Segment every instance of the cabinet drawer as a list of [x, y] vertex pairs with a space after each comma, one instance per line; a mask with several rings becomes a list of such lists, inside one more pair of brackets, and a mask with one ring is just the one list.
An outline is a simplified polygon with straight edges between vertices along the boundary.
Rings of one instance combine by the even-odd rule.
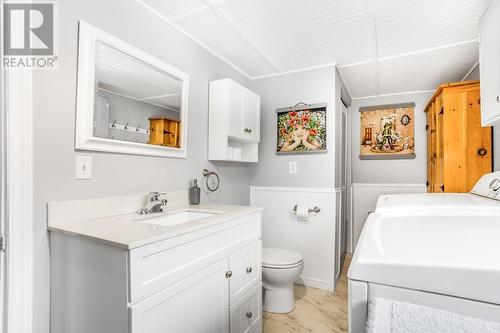
[[261, 281], [261, 262], [262, 242], [258, 241], [229, 257], [230, 269], [232, 273], [230, 280], [230, 300], [231, 304], [235, 302], [259, 281]]
[[230, 307], [230, 333], [258, 333], [262, 332], [262, 313], [261, 309], [262, 297], [262, 284], [260, 281], [258, 284], [253, 286], [240, 300]]
[[260, 213], [256, 213], [218, 224], [212, 227], [202, 229], [169, 239], [134, 249], [129, 252], [129, 302], [135, 302], [153, 294], [178, 282], [190, 276], [214, 263], [227, 257], [238, 248], [256, 241], [260, 238]]

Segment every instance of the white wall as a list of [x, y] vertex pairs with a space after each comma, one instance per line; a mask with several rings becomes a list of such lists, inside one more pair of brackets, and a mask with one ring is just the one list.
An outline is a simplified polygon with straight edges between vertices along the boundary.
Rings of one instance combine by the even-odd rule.
[[[423, 112], [425, 107], [432, 96], [433, 92], [428, 92], [424, 93], [414, 93], [392, 96], [387, 96], [359, 99], [353, 99], [351, 108], [352, 110], [352, 147], [353, 183], [425, 183], [427, 176], [427, 159], [426, 118], [426, 114]], [[415, 141], [415, 159], [390, 160], [361, 160], [359, 157], [360, 133], [360, 119], [359, 108], [365, 106], [383, 105], [388, 104], [403, 103], [405, 102], [414, 102], [416, 106], [414, 109]]]
[[[334, 66], [254, 80], [251, 88], [262, 97], [261, 120], [261, 143], [259, 147], [259, 163], [253, 167], [253, 176], [251, 183], [254, 187], [252, 204], [264, 206], [263, 231], [264, 246], [290, 248], [303, 254], [306, 266], [301, 282], [310, 286], [332, 290], [336, 276], [339, 271], [339, 252], [336, 237], [339, 233], [336, 227], [340, 225], [340, 206], [339, 193], [336, 188], [340, 186], [337, 174], [340, 164], [336, 156], [340, 156], [340, 135], [339, 130], [341, 113], [340, 102], [341, 91], [349, 99], [342, 82]], [[319, 154], [276, 155], [276, 109], [295, 105], [300, 102], [309, 104], [327, 103], [327, 152]], [[318, 205], [322, 211], [307, 224], [296, 219], [292, 210], [295, 204], [303, 204], [311, 207]], [[298, 174], [289, 174], [289, 161], [296, 161], [298, 165]]]
[[[335, 259], [335, 250], [334, 245], [336, 232], [333, 220], [335, 209], [334, 202], [336, 194], [333, 188], [280, 187], [251, 187], [251, 204], [264, 208], [262, 222], [262, 237], [263, 247], [273, 247], [291, 249], [301, 253], [304, 259], [304, 268], [299, 281], [303, 285], [330, 290], [334, 290], [335, 268], [333, 264]], [[317, 214], [311, 214], [307, 220], [299, 220], [293, 212], [292, 207], [297, 204], [312, 207], [317, 206], [321, 208], [321, 212]]]
[[[358, 239], [368, 213], [374, 210], [376, 201], [380, 194], [421, 192], [425, 190], [425, 186], [427, 175], [427, 136], [425, 128], [426, 122], [426, 115], [423, 111], [432, 96], [433, 92], [424, 93], [413, 93], [390, 96], [384, 96], [369, 98], [353, 99], [351, 109], [351, 150], [352, 166], [351, 221], [350, 238], [349, 242], [351, 252], [355, 249]], [[415, 148], [416, 158], [404, 160], [363, 160], [359, 159], [360, 131], [360, 119], [359, 108], [365, 106], [384, 105], [406, 102], [414, 102]]]
[[[253, 167], [252, 185], [277, 186], [334, 187], [334, 167], [335, 145], [334, 141], [335, 107], [335, 69], [333, 66], [313, 70], [254, 80], [251, 89], [261, 96], [261, 143], [259, 147], [259, 163]], [[327, 153], [317, 154], [291, 155], [276, 155], [276, 109], [283, 107], [293, 106], [300, 102], [304, 102], [309, 104], [322, 103], [327, 103]], [[288, 161], [296, 161], [298, 165], [298, 174], [288, 174]]]
[[[222, 182], [218, 200], [228, 203], [249, 204], [250, 166], [242, 164], [213, 163], [207, 162], [207, 135], [208, 81], [228, 77], [250, 87], [250, 81], [245, 77], [174, 29], [133, 0], [66, 0], [59, 2], [59, 15], [60, 25], [58, 33], [60, 40], [59, 69], [52, 71], [35, 71], [34, 122], [35, 179], [34, 262], [34, 333], [49, 333], [49, 245], [46, 227], [46, 202], [143, 193], [154, 190], [186, 190], [190, 178], [199, 177], [203, 168], [216, 169], [220, 173]], [[83, 20], [141, 49], [190, 74], [188, 160], [182, 160], [154, 157], [74, 151], [75, 98], [77, 73], [78, 20]], [[93, 155], [93, 179], [88, 181], [74, 180], [75, 158], [77, 154]]]
[[396, 183], [392, 184], [372, 183], [355, 183], [352, 187], [352, 202], [353, 200], [352, 224], [353, 250], [356, 246], [366, 219], [369, 213], [374, 211], [378, 197], [383, 194], [419, 193], [423, 193], [427, 191], [426, 184], [400, 184]]

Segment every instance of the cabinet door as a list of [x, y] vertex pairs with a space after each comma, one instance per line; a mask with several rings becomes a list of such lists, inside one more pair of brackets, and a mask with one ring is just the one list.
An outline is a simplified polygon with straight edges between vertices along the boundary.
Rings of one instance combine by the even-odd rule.
[[262, 244], [260, 240], [234, 254], [229, 258], [230, 262], [230, 269], [232, 273], [232, 277], [230, 279], [230, 300], [231, 304], [245, 293], [256, 283], [261, 280], [261, 254]]
[[228, 102], [229, 108], [228, 113], [228, 135], [235, 138], [244, 139], [246, 135], [243, 125], [244, 121], [245, 95], [245, 89], [236, 83], [229, 80], [228, 83], [228, 96], [229, 100]]
[[436, 98], [436, 109], [437, 113], [436, 118], [436, 143], [435, 141], [436, 148], [435, 152], [436, 156], [435, 163], [435, 181], [437, 185], [435, 192], [440, 192], [444, 191], [443, 187], [444, 183], [444, 138], [445, 135], [444, 130], [444, 116], [443, 99], [442, 94]]
[[492, 171], [492, 140], [491, 127], [481, 127], [480, 112], [480, 94], [479, 89], [469, 90], [467, 94], [467, 128], [468, 126], [467, 135], [467, 191], [471, 191], [475, 184], [483, 175]]
[[229, 333], [228, 279], [226, 275], [228, 267], [228, 260], [226, 259], [203, 270], [165, 290], [161, 291], [153, 296], [130, 307], [131, 333], [160, 333], [171, 332], [194, 333]]
[[500, 30], [500, 26], [498, 23], [500, 20], [500, 1], [493, 1], [488, 9], [482, 17], [480, 21], [480, 66], [481, 88], [481, 117], [483, 126], [496, 124], [500, 124]]
[[466, 154], [467, 150], [467, 91], [460, 88], [446, 88], [443, 93], [443, 99], [444, 113], [443, 118], [444, 124], [443, 128], [444, 136], [444, 168], [443, 183], [440, 189], [442, 192], [461, 193], [468, 192], [467, 185], [467, 158]]
[[243, 130], [245, 134], [246, 139], [250, 141], [259, 142], [260, 140], [260, 96], [259, 96], [251, 91], [247, 90], [245, 94], [245, 100], [243, 122]]

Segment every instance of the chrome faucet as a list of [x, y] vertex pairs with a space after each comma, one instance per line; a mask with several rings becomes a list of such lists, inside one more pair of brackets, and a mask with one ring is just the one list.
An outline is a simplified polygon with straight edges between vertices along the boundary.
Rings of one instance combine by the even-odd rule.
[[157, 213], [162, 212], [167, 203], [168, 202], [166, 198], [162, 199], [161, 200], [161, 196], [163, 196], [167, 194], [164, 192], [150, 192], [148, 195], [147, 203], [146, 207], [143, 208], [138, 211], [138, 214], [144, 215], [143, 214]]

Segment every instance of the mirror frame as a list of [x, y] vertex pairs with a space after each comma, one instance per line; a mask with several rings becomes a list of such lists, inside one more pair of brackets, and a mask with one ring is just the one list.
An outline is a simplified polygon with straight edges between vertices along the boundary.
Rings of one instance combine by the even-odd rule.
[[[189, 81], [189, 75], [149, 54], [115, 37], [80, 20], [79, 25], [78, 68], [75, 137], [75, 149], [141, 155], [145, 155], [176, 158], [187, 158], [188, 99]], [[154, 67], [178, 78], [183, 81], [182, 98], [180, 113], [180, 137], [181, 147], [177, 148], [148, 144], [94, 137], [94, 103], [96, 95], [95, 87], [96, 57], [96, 42], [101, 42]]]

